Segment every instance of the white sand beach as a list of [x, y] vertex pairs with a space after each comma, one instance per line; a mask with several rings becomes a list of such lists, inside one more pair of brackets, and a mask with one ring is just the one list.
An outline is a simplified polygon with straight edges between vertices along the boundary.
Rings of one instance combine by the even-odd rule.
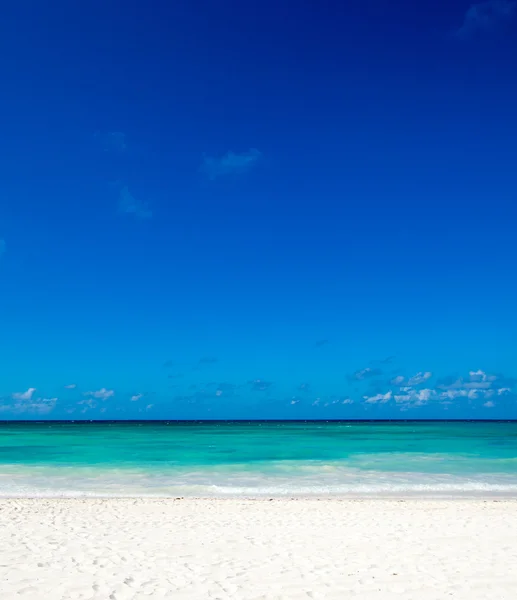
[[43, 499], [0, 500], [0, 599], [5, 600], [142, 600], [147, 598], [256, 600], [263, 599], [343, 599], [422, 600], [465, 599], [512, 600], [517, 597], [517, 500], [265, 500]]

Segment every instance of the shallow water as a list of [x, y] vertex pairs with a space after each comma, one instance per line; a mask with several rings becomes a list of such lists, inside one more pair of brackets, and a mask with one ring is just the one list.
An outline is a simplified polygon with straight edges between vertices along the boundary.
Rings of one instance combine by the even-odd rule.
[[517, 422], [352, 422], [149, 423], [0, 423], [0, 496], [7, 496], [188, 496], [254, 496], [395, 495], [454, 496], [495, 494], [517, 496]]

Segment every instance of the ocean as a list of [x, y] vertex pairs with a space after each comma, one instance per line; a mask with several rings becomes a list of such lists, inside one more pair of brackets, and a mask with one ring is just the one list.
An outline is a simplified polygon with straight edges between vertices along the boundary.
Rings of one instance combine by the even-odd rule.
[[281, 497], [332, 496], [355, 497], [388, 496], [517, 496], [517, 422], [289, 422], [82, 422], [0, 423], [0, 497], [66, 497], [85, 496], [148, 497]]

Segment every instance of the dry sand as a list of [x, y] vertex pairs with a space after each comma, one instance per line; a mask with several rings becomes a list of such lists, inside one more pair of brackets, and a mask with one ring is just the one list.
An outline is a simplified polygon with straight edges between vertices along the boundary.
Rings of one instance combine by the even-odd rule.
[[517, 596], [517, 501], [468, 500], [441, 501], [421, 500], [279, 500], [269, 501], [225, 500], [29, 499], [17, 500], [0, 500], [0, 600], [65, 600], [86, 599], [105, 600], [176, 599], [340, 599], [424, 600], [465, 599], [515, 600]]

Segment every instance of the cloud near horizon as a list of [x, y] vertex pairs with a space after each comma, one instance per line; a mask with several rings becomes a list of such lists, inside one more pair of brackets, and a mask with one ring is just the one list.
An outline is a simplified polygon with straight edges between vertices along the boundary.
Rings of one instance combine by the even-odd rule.
[[434, 387], [419, 388], [422, 384], [431, 378], [431, 372], [420, 372], [407, 380], [401, 376], [396, 377], [390, 382], [397, 390], [390, 389], [384, 393], [379, 393], [371, 396], [363, 395], [363, 401], [367, 404], [382, 404], [393, 402], [403, 410], [410, 408], [423, 406], [433, 402], [446, 406], [459, 399], [465, 399], [469, 402], [479, 400], [485, 402], [481, 405], [486, 408], [493, 408], [496, 404], [493, 399], [510, 395], [513, 390], [509, 387], [501, 387], [501, 383], [497, 384], [499, 378], [495, 375], [488, 374], [483, 371], [469, 371], [468, 378], [453, 378], [447, 379], [447, 383], [437, 383]]
[[[480, 370], [470, 370], [464, 375], [456, 375], [434, 379], [431, 371], [420, 371], [411, 376], [398, 375], [389, 380], [380, 381], [369, 379], [369, 370], [363, 369], [356, 372], [360, 378], [349, 378], [348, 384], [343, 380], [344, 389], [331, 393], [323, 393], [314, 386], [307, 383], [289, 385], [268, 380], [256, 379], [241, 383], [231, 383], [217, 380], [201, 382], [197, 385], [185, 382], [185, 390], [181, 390], [173, 398], [176, 404], [188, 409], [188, 405], [195, 405], [204, 411], [216, 410], [239, 411], [244, 406], [249, 408], [251, 416], [259, 406], [262, 410], [283, 410], [289, 405], [294, 415], [305, 415], [304, 410], [312, 410], [312, 418], [327, 418], [331, 410], [334, 418], [360, 417], [361, 413], [370, 419], [376, 410], [389, 410], [395, 416], [409, 410], [418, 410], [425, 407], [446, 411], [455, 407], [478, 411], [505, 409], [517, 406], [517, 379]], [[170, 392], [156, 396], [158, 402], [152, 402], [153, 392], [136, 392], [116, 395], [114, 390], [104, 387], [82, 393], [73, 404], [67, 399], [62, 405], [56, 397], [38, 396], [35, 386], [0, 397], [0, 414], [17, 418], [23, 414], [30, 418], [50, 414], [55, 408], [57, 419], [64, 414], [120, 411], [124, 413], [130, 406], [135, 412], [147, 410], [150, 399], [154, 409], [169, 410]], [[284, 393], [289, 387], [296, 390], [295, 395]], [[371, 381], [377, 382], [372, 390]], [[356, 390], [356, 386], [362, 387], [363, 391]], [[106, 405], [108, 410], [100, 410]], [[161, 417], [169, 416], [162, 412]]]
[[469, 39], [483, 33], [489, 33], [494, 31], [514, 18], [517, 13], [517, 1], [507, 0], [488, 0], [488, 1], [472, 4], [468, 9], [464, 17], [464, 21], [460, 28], [455, 31], [455, 36], [460, 39], [464, 40]]
[[415, 375], [407, 379], [401, 375], [397, 376], [391, 380], [391, 384], [400, 387], [411, 387], [418, 386], [424, 383], [432, 377], [432, 373], [428, 371], [424, 372], [419, 372]]
[[24, 392], [13, 393], [11, 397], [15, 402], [13, 403], [5, 403], [4, 399], [0, 404], [0, 412], [9, 412], [16, 414], [42, 415], [47, 414], [53, 410], [58, 399], [56, 397], [52, 398], [33, 398], [36, 388], [29, 388]]
[[25, 392], [21, 392], [13, 393], [12, 395], [13, 399], [22, 401], [26, 401], [31, 400], [31, 399], [33, 395], [36, 390], [36, 388], [28, 388]]
[[115, 392], [113, 390], [109, 390], [105, 388], [101, 388], [100, 390], [94, 391], [85, 392], [84, 395], [89, 397], [98, 399], [102, 400], [106, 400], [114, 396]]
[[262, 153], [258, 150], [253, 148], [246, 152], [240, 153], [235, 153], [230, 151], [223, 155], [218, 157], [205, 156], [200, 169], [209, 179], [213, 180], [222, 176], [243, 173], [248, 171], [256, 165], [262, 157]]

